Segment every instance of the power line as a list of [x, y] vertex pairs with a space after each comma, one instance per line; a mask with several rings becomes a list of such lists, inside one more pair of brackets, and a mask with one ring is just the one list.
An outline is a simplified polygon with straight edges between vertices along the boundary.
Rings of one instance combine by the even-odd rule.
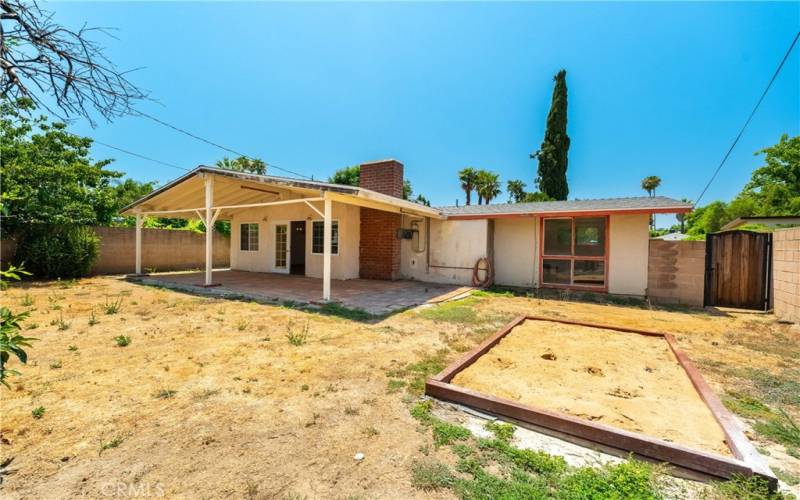
[[800, 32], [799, 30], [765, 89], [739, 132], [717, 168], [712, 176], [694, 203], [696, 207], [714, 180], [725, 163], [758, 109], [770, 88], [777, 77], [793, 49], [800, 38]]
[[152, 158], [115, 146], [99, 141], [93, 140], [94, 143], [137, 157], [142, 159], [163, 165], [174, 168], [186, 171], [190, 171], [190, 169], [159, 160]]
[[[226, 151], [251, 160], [255, 160], [255, 158], [199, 136], [181, 128], [166, 122], [146, 113], [139, 111], [135, 111], [136, 114], [149, 119], [155, 122], [200, 141]], [[309, 179], [311, 179], [311, 177], [305, 175], [264, 161], [265, 165], [288, 173], [297, 176]]]

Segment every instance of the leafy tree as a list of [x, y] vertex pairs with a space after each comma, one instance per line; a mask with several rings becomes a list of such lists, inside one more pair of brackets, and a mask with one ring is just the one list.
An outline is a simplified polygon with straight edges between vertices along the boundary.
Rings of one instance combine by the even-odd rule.
[[215, 162], [215, 165], [220, 168], [241, 172], [262, 175], [266, 175], [267, 169], [266, 165], [261, 159], [251, 159], [240, 155], [238, 158], [232, 159], [225, 157]]
[[31, 225], [42, 224], [62, 225], [66, 224], [89, 225], [110, 223], [120, 205], [111, 183], [124, 174], [106, 168], [113, 160], [93, 161], [89, 155], [92, 139], [68, 133], [65, 123], [49, 121], [44, 115], [32, 119], [28, 114], [34, 110], [32, 100], [24, 99], [15, 103], [5, 101], [0, 104], [0, 165], [3, 175], [0, 197], [3, 212], [2, 230], [8, 234], [14, 234]]
[[555, 82], [550, 110], [548, 114], [545, 135], [540, 150], [532, 154], [531, 158], [538, 158], [538, 167], [537, 184], [541, 192], [556, 200], [566, 200], [569, 192], [566, 173], [568, 165], [568, 152], [570, 144], [570, 140], [567, 134], [567, 97], [566, 70], [561, 70], [554, 77]]
[[650, 197], [655, 196], [656, 189], [660, 186], [661, 182], [661, 178], [657, 176], [648, 176], [642, 179], [641, 184], [642, 189], [646, 191]]
[[359, 186], [360, 172], [360, 165], [352, 165], [354, 166], [345, 167], [335, 171], [333, 175], [328, 178], [328, 182], [336, 184], [355, 186]]
[[[22, 329], [20, 323], [29, 317], [29, 311], [24, 311], [16, 314], [6, 307], [1, 307], [0, 312], [0, 383], [8, 388], [9, 386], [6, 379], [9, 375], [19, 375], [18, 371], [5, 368], [12, 354], [23, 364], [27, 364], [27, 354], [24, 348], [31, 346], [30, 342], [38, 339], [25, 337], [19, 334]], [[20, 281], [22, 275], [31, 275], [21, 267], [10, 266], [5, 270], [0, 269], [0, 283], [4, 284], [10, 280]]]
[[405, 201], [411, 199], [413, 192], [412, 186], [409, 180], [405, 179], [403, 183], [403, 188], [402, 197]]
[[538, 192], [529, 192], [525, 193], [525, 197], [523, 201], [526, 202], [534, 202], [553, 201], [553, 199], [544, 193], [536, 191]]
[[462, 190], [464, 190], [466, 195], [466, 205], [471, 205], [471, 194], [476, 185], [478, 178], [478, 171], [471, 167], [467, 167], [459, 171], [458, 175]]
[[517, 203], [524, 202], [526, 195], [525, 189], [526, 185], [523, 181], [519, 180], [508, 180], [507, 183], [507, 191], [509, 195], [509, 202]]
[[800, 214], [800, 135], [790, 138], [787, 134], [783, 134], [777, 144], [763, 149], [754, 154], [765, 154], [764, 165], [753, 172], [751, 179], [734, 201], [744, 198], [749, 199], [755, 215], [795, 215]]
[[429, 200], [423, 195], [422, 194], [418, 194], [416, 198], [413, 201], [422, 205], [426, 206], [430, 206], [431, 204]]
[[699, 236], [718, 231], [727, 223], [739, 217], [752, 216], [795, 215], [800, 214], [800, 136], [789, 137], [785, 133], [776, 144], [756, 152], [756, 155], [764, 154], [764, 165], [756, 169], [742, 191], [729, 203], [715, 201], [703, 207], [697, 208], [685, 217], [688, 235]]
[[479, 197], [479, 204], [483, 203], [488, 204], [501, 193], [499, 178], [498, 174], [484, 170], [478, 171], [476, 186], [476, 191]]

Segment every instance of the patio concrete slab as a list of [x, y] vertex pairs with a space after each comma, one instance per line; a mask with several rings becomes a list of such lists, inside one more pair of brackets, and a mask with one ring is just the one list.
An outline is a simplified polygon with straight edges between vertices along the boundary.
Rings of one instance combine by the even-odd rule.
[[[212, 282], [220, 286], [203, 287], [204, 272], [162, 273], [129, 278], [134, 281], [206, 295], [224, 297], [241, 297], [267, 301], [290, 301], [311, 304], [322, 304], [322, 280], [303, 276], [230, 270], [214, 270]], [[360, 309], [372, 314], [384, 314], [422, 304], [441, 302], [469, 292], [473, 288], [454, 285], [447, 285], [405, 280], [390, 281], [355, 279], [353, 280], [331, 280], [332, 301], [349, 308]]]

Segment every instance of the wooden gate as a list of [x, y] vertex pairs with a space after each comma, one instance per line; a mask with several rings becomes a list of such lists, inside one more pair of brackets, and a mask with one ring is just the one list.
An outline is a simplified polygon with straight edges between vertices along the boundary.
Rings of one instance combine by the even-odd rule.
[[705, 306], [718, 306], [760, 310], [767, 310], [769, 302], [769, 278], [770, 270], [772, 234], [746, 231], [730, 231], [707, 235], [706, 245]]

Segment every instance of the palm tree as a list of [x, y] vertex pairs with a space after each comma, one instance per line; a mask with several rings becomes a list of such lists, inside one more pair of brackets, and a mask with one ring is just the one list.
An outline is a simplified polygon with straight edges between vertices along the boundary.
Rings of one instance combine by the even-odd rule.
[[523, 181], [519, 180], [508, 180], [507, 183], [507, 191], [510, 197], [509, 202], [519, 203], [524, 201], [526, 197], [525, 189], [526, 185]]
[[466, 195], [466, 205], [471, 205], [471, 193], [474, 188], [475, 190], [478, 175], [478, 171], [471, 167], [467, 167], [458, 172], [459, 180], [461, 183], [461, 188], [465, 191]]
[[499, 178], [498, 174], [484, 170], [480, 170], [477, 175], [478, 179], [476, 185], [476, 191], [479, 196], [479, 204], [483, 202], [488, 205], [492, 199], [496, 198], [501, 192]]
[[661, 178], [657, 176], [649, 176], [642, 179], [641, 184], [642, 189], [648, 192], [648, 195], [651, 197], [655, 196], [656, 188], [660, 186], [661, 182]]

